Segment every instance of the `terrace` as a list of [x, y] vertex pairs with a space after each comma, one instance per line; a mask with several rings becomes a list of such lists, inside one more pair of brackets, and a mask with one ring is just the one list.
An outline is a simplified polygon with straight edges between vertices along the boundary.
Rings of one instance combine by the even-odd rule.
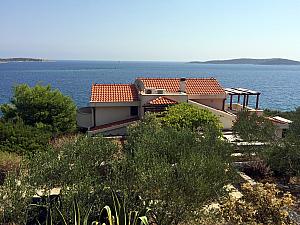
[[[225, 111], [227, 111], [235, 114], [238, 112], [246, 109], [247, 111], [258, 113], [256, 114], [261, 115], [263, 111], [259, 109], [259, 97], [261, 93], [259, 92], [243, 88], [226, 88], [224, 89], [229, 98], [229, 104], [225, 104]], [[256, 97], [255, 102], [255, 108], [250, 107], [249, 104], [249, 99], [252, 95]], [[236, 100], [236, 102], [233, 101]]]

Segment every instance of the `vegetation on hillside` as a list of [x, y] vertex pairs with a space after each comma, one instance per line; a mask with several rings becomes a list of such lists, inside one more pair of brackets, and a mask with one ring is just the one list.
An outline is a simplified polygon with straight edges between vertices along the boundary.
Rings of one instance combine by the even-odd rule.
[[[126, 213], [133, 211], [131, 215], [147, 215], [149, 222], [159, 225], [204, 223], [205, 224], [243, 224], [250, 223], [279, 224], [288, 223], [287, 209], [294, 203], [290, 195], [279, 193], [274, 185], [242, 186], [243, 196], [240, 201], [227, 196], [224, 186], [237, 181], [236, 171], [231, 165], [233, 146], [222, 138], [220, 123], [212, 113], [187, 104], [180, 104], [171, 107], [164, 113], [164, 117], [158, 117], [154, 114], [149, 114], [142, 120], [129, 127], [125, 143], [121, 144], [100, 136], [94, 137], [87, 137], [83, 135], [65, 136], [59, 140], [55, 137], [65, 134], [71, 134], [75, 129], [75, 107], [73, 101], [56, 90], [38, 85], [32, 88], [22, 85], [15, 88], [14, 96], [10, 104], [1, 105], [1, 109], [4, 115], [0, 122], [0, 176], [5, 169], [0, 188], [0, 223], [26, 224], [29, 220], [36, 224], [40, 218], [51, 220], [55, 224], [86, 219], [86, 222], [99, 221], [109, 225], [109, 208], [117, 225], [118, 217], [120, 224], [130, 217]], [[281, 141], [274, 138], [274, 126], [262, 118], [242, 112], [235, 126], [235, 132], [246, 140], [264, 141], [270, 143], [258, 154], [276, 174], [281, 170], [283, 176], [299, 176], [299, 135], [297, 128], [300, 120], [297, 111], [294, 118], [294, 122], [287, 137]], [[52, 204], [50, 196], [43, 196], [39, 206], [30, 204], [33, 196], [39, 188], [46, 193], [53, 188], [61, 188], [61, 198], [57, 206]], [[221, 209], [207, 218], [203, 217], [203, 208], [217, 201]], [[7, 157], [11, 162], [2, 159]], [[36, 206], [34, 211], [30, 207]], [[146, 214], [148, 208], [152, 209]], [[103, 214], [103, 208], [107, 213]], [[123, 201], [118, 203], [119, 198]]]
[[193, 212], [199, 210], [204, 204], [214, 200], [224, 192], [223, 186], [229, 182], [233, 181], [233, 172], [230, 166], [230, 145], [216, 138], [214, 143], [185, 127], [180, 129], [162, 125], [158, 119], [153, 115], [148, 115], [143, 121], [130, 128], [128, 132], [127, 142], [125, 146], [125, 157], [120, 161], [118, 170], [121, 174], [117, 177], [127, 177], [117, 182], [118, 188], [122, 187], [125, 193], [130, 193], [134, 196], [140, 196], [154, 210], [153, 219], [158, 224], [177, 224], [188, 220], [193, 217]]
[[6, 121], [22, 120], [26, 125], [33, 126], [46, 131], [50, 131], [53, 135], [63, 134], [75, 131], [76, 127], [76, 108], [75, 104], [71, 98], [62, 94], [59, 90], [52, 90], [50, 85], [46, 86], [37, 85], [32, 88], [25, 84], [22, 84], [15, 87], [13, 91], [13, 96], [10, 103], [1, 105], [0, 108], [3, 114], [3, 119]]

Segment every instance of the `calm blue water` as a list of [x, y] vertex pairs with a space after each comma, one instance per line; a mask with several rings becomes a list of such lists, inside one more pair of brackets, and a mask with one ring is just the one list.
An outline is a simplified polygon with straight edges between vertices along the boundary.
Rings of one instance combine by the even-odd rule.
[[[8, 102], [12, 95], [12, 87], [17, 84], [24, 83], [31, 85], [38, 83], [45, 84], [50, 84], [64, 93], [72, 97], [78, 106], [86, 106], [89, 100], [90, 88], [92, 83], [124, 83], [133, 82], [136, 77], [214, 77], [219, 80], [223, 87], [242, 87], [259, 91], [262, 93], [260, 100], [260, 107], [284, 110], [291, 110], [300, 105], [300, 66], [270, 66], [248, 65], [206, 65], [171, 62], [121, 62], [99, 61], [57, 61], [55, 62], [29, 62], [0, 64], [0, 104]], [[253, 105], [254, 97], [251, 102]]]

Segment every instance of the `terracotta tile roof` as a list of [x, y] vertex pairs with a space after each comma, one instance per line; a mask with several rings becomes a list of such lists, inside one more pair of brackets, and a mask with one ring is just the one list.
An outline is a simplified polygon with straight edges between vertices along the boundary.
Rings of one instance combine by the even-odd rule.
[[91, 95], [90, 102], [127, 102], [138, 101], [138, 93], [136, 88], [135, 85], [131, 84], [93, 84], [91, 92]]
[[[226, 94], [224, 90], [216, 79], [212, 78], [186, 78], [186, 93], [190, 95], [196, 94], [199, 95], [207, 95], [222, 94]], [[143, 83], [145, 88], [167, 89], [165, 90], [168, 92], [178, 92], [179, 90], [179, 86], [180, 78], [136, 78], [139, 80]]]
[[175, 101], [162, 96], [159, 97], [154, 99], [148, 102], [148, 105], [167, 105], [175, 104], [179, 103]]
[[123, 120], [117, 121], [110, 123], [98, 126], [91, 128], [90, 131], [94, 131], [99, 130], [106, 128], [112, 128], [113, 130], [114, 126], [115, 126], [124, 124], [129, 123], [136, 121], [140, 120], [139, 119], [138, 117], [136, 117], [132, 118]]

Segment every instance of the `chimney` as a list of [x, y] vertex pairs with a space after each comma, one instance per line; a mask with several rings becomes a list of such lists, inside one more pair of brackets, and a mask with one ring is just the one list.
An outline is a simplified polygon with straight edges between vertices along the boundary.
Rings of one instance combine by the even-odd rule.
[[180, 92], [186, 93], [186, 79], [187, 78], [183, 77], [181, 79], [180, 77], [179, 91]]

